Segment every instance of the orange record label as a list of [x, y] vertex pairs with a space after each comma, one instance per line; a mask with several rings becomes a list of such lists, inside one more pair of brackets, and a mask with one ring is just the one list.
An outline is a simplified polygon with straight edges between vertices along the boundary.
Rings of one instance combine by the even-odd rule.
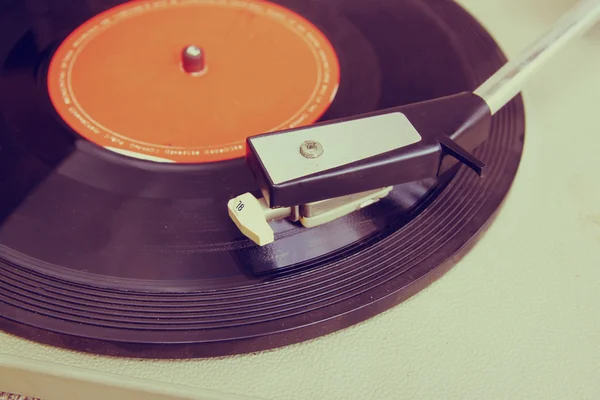
[[[56, 111], [69, 126], [86, 139], [110, 150], [131, 156], [163, 162], [194, 163], [221, 161], [245, 156], [245, 138], [253, 135], [312, 124], [320, 118], [334, 100], [340, 78], [339, 63], [333, 47], [324, 35], [306, 19], [278, 5], [262, 0], [136, 0], [125, 3], [96, 16], [71, 33], [58, 49], [50, 64], [48, 79], [49, 94]], [[200, 70], [187, 69], [184, 49], [201, 49]]]

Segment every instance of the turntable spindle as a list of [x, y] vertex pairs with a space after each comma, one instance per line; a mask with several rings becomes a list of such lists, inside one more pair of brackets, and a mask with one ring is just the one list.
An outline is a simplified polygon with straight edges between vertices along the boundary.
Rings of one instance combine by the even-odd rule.
[[199, 74], [205, 71], [206, 67], [205, 58], [205, 54], [202, 48], [195, 45], [189, 45], [183, 49], [182, 56], [182, 62], [183, 68], [187, 73], [194, 74]]

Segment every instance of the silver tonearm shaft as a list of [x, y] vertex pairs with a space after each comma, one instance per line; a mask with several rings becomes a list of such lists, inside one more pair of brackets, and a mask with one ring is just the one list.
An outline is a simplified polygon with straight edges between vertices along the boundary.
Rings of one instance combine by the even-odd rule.
[[473, 92], [485, 100], [493, 114], [500, 110], [520, 92], [524, 86], [544, 64], [550, 60], [554, 55], [573, 39], [589, 30], [600, 18], [600, 0], [583, 0], [562, 16], [553, 26], [550, 30], [501, 68]]

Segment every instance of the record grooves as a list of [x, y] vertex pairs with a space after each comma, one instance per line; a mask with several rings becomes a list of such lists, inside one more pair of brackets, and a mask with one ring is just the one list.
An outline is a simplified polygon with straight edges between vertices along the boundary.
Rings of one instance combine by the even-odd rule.
[[[315, 338], [365, 320], [403, 301], [446, 272], [471, 248], [495, 216], [514, 179], [521, 156], [525, 123], [522, 100], [518, 97], [495, 116], [489, 140], [475, 153], [490, 166], [485, 180], [464, 169], [454, 169], [438, 181], [412, 183], [396, 187], [390, 197], [374, 207], [310, 231], [287, 222], [277, 223], [277, 243], [260, 249], [243, 237], [228, 220], [225, 205], [230, 197], [256, 188], [241, 159], [207, 164], [164, 165], [120, 156], [82, 139], [57, 117], [42, 89], [50, 49], [86, 19], [118, 2], [87, 1], [80, 4], [31, 0], [28, 7], [71, 7], [78, 18], [64, 19], [55, 30], [34, 17], [23, 21], [30, 31], [18, 41], [0, 42], [0, 55], [7, 55], [0, 77], [0, 191], [10, 194], [0, 202], [0, 329], [39, 342], [80, 351], [121, 356], [171, 358], [220, 356], [270, 349]], [[339, 92], [321, 121], [474, 89], [507, 60], [479, 24], [454, 2], [427, 0], [363, 2], [352, 0], [290, 2], [277, 1], [311, 21], [329, 38], [339, 59], [341, 75]], [[16, 3], [7, 10], [23, 16], [28, 10]], [[45, 66], [36, 82], [34, 69], [39, 61]]]

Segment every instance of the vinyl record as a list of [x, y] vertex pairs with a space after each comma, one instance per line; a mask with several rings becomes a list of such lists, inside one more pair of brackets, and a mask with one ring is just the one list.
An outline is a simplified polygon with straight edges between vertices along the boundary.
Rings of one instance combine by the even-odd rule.
[[[3, 0], [0, 12], [0, 329], [28, 339], [80, 351], [127, 357], [175, 358], [221, 356], [270, 349], [315, 338], [365, 320], [401, 302], [447, 271], [474, 243], [494, 217], [512, 183], [520, 161], [524, 132], [524, 110], [519, 96], [494, 116], [489, 140], [474, 153], [490, 167], [483, 180], [459, 166], [438, 179], [396, 186], [388, 198], [359, 212], [311, 230], [288, 221], [275, 222], [276, 242], [260, 248], [244, 237], [228, 217], [226, 201], [245, 192], [260, 193], [243, 159], [244, 139], [249, 135], [344, 117], [475, 89], [507, 60], [483, 27], [455, 2], [431, 0], [275, 0], [146, 0], [132, 1]], [[181, 62], [182, 52], [194, 43], [207, 57], [193, 75]]]

